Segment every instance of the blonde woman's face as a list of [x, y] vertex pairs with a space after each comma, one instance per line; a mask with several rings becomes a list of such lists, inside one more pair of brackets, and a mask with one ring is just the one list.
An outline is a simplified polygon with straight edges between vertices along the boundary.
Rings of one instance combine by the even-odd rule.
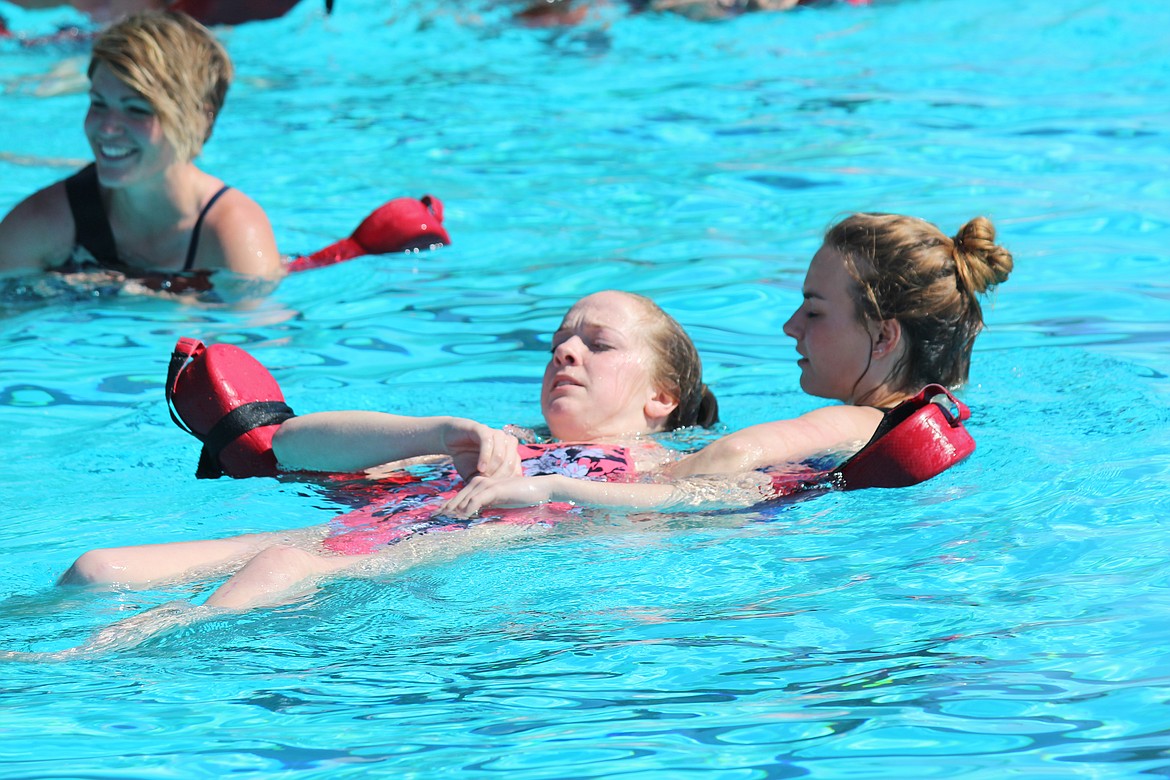
[[542, 412], [553, 436], [566, 441], [585, 441], [648, 432], [647, 408], [657, 394], [651, 374], [653, 356], [644, 338], [645, 316], [642, 304], [636, 299], [618, 292], [608, 291], [587, 296], [572, 306], [554, 335], [552, 355], [544, 373], [541, 398]]
[[171, 166], [181, 161], [172, 142], [167, 138], [153, 106], [139, 93], [120, 81], [103, 62], [98, 62], [93, 71], [90, 93], [90, 107], [84, 120], [84, 130], [94, 155], [99, 179], [104, 186], [114, 188], [126, 186], [160, 177]]

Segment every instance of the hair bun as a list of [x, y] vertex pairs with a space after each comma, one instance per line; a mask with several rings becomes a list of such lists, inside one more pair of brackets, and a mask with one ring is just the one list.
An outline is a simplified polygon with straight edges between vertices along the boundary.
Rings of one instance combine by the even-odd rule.
[[706, 384], [703, 384], [695, 424], [705, 428], [709, 428], [719, 422], [719, 409], [717, 400], [713, 392]]
[[1010, 252], [995, 242], [995, 229], [990, 220], [980, 215], [964, 224], [953, 239], [954, 247], [953, 253], [957, 271], [964, 286], [974, 294], [983, 293], [1006, 280], [1013, 268], [1014, 262]]

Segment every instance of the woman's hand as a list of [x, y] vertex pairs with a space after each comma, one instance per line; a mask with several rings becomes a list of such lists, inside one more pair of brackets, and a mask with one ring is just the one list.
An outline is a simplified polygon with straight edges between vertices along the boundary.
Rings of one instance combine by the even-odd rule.
[[444, 433], [443, 442], [445, 452], [451, 457], [460, 475], [466, 480], [481, 476], [492, 477], [518, 477], [521, 467], [517, 439], [510, 434], [473, 421], [457, 418], [455, 423]]
[[564, 477], [553, 475], [532, 477], [497, 477], [477, 476], [471, 479], [465, 487], [445, 504], [440, 513], [459, 518], [473, 517], [486, 507], [511, 508], [539, 505], [554, 500], [556, 486]]

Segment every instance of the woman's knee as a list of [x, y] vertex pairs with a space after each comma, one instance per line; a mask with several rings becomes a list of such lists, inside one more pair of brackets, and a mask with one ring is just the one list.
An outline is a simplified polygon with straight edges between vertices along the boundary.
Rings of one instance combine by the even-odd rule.
[[119, 557], [117, 548], [91, 550], [82, 554], [58, 580], [58, 585], [111, 584], [126, 580], [126, 567]]
[[266, 604], [277, 603], [277, 599], [316, 575], [329, 570], [327, 559], [292, 545], [277, 544], [265, 548], [252, 557], [247, 564], [208, 597], [205, 606], [233, 609], [243, 609]]
[[275, 544], [266, 547], [251, 558], [247, 564], [246, 568], [275, 573], [304, 574], [312, 573], [319, 568], [321, 557], [296, 546], [283, 544]]

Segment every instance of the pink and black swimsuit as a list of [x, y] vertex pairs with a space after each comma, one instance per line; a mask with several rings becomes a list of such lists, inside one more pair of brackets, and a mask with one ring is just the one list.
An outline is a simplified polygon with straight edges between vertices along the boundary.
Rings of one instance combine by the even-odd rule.
[[[447, 465], [424, 478], [405, 470], [359, 490], [363, 498], [369, 498], [370, 491], [378, 491], [370, 504], [334, 518], [331, 522], [331, 533], [322, 543], [332, 551], [347, 555], [369, 554], [418, 533], [465, 528], [487, 521], [501, 521], [517, 524], [551, 523], [571, 512], [573, 508], [566, 504], [551, 504], [521, 509], [499, 509], [465, 521], [435, 514], [437, 510], [465, 485], [453, 466]], [[629, 482], [636, 477], [633, 459], [626, 448], [617, 445], [557, 442], [544, 444], [519, 444], [523, 476], [559, 475], [594, 481]]]

